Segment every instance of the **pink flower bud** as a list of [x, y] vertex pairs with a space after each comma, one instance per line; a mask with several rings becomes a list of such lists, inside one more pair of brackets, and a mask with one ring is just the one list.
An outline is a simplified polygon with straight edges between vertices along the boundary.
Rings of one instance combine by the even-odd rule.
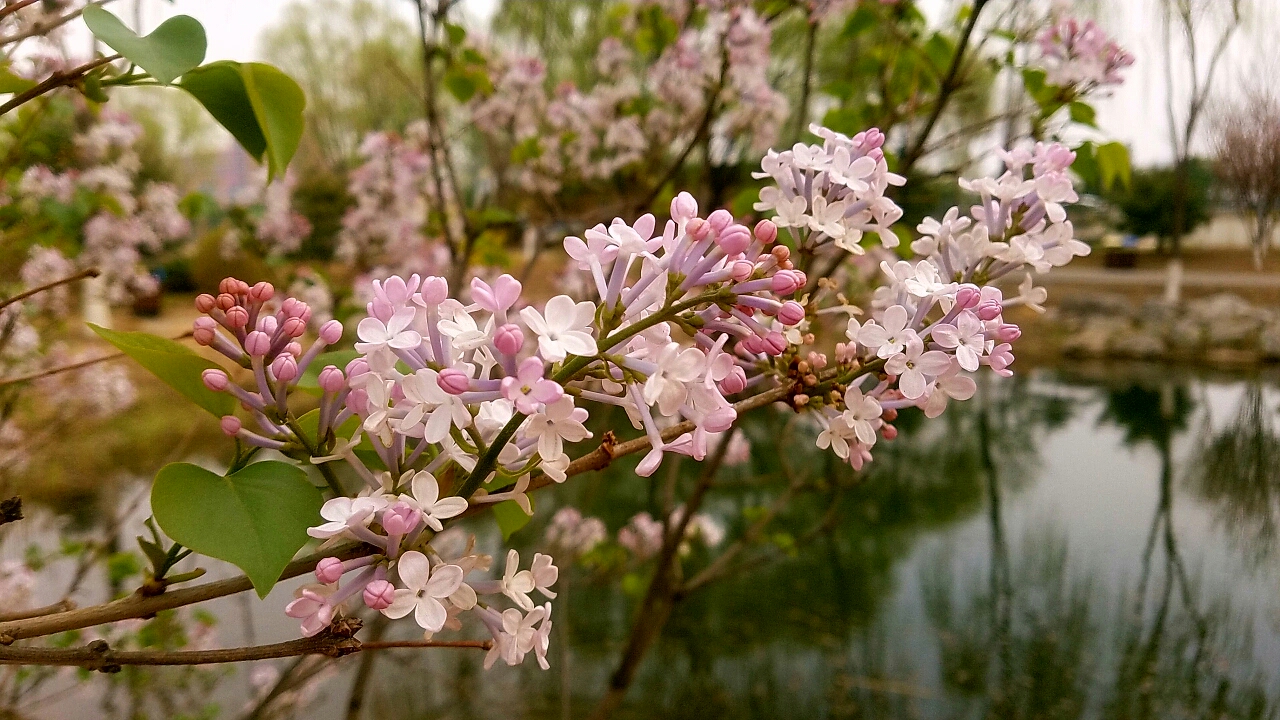
[[298, 378], [300, 374], [298, 367], [296, 356], [283, 352], [273, 359], [269, 366], [272, 376], [276, 379], [287, 383]]
[[238, 418], [232, 415], [226, 415], [221, 418], [220, 425], [223, 432], [228, 436], [235, 436], [242, 428], [242, 423]]
[[886, 440], [892, 440], [897, 437], [898, 433], [896, 426], [887, 424], [880, 429], [881, 436]]
[[385, 580], [373, 580], [365, 588], [362, 595], [365, 605], [372, 610], [378, 611], [389, 607], [394, 599], [395, 587], [389, 582]]
[[216, 299], [211, 295], [206, 293], [198, 295], [195, 300], [195, 306], [199, 313], [209, 313], [216, 305]]
[[336, 320], [329, 320], [322, 325], [319, 332], [320, 339], [327, 345], [331, 345], [340, 341], [342, 337], [344, 329], [342, 323]]
[[678, 223], [683, 222], [687, 222], [697, 216], [698, 212], [698, 205], [696, 200], [692, 195], [687, 192], [680, 192], [671, 202], [670, 210], [672, 219]]
[[731, 278], [737, 282], [742, 282], [750, 278], [754, 271], [754, 264], [745, 260], [739, 260], [734, 263], [731, 269]]
[[245, 349], [251, 356], [258, 357], [263, 357], [270, 351], [271, 343], [271, 338], [267, 333], [256, 330], [247, 334], [244, 344]]
[[731, 257], [743, 253], [751, 243], [751, 233], [745, 226], [734, 224], [729, 226], [719, 234], [716, 241], [725, 254]]
[[733, 223], [733, 217], [731, 213], [724, 209], [717, 209], [708, 216], [707, 221], [713, 230], [718, 233], [723, 232], [729, 225]]
[[711, 230], [710, 226], [706, 221], [701, 218], [696, 217], [688, 222], [685, 229], [687, 234], [696, 241], [704, 239]]
[[329, 393], [334, 393], [338, 392], [345, 386], [346, 382], [342, 372], [336, 366], [328, 365], [320, 371], [318, 378], [318, 383], [322, 390]]
[[771, 289], [776, 295], [783, 296], [791, 295], [802, 286], [798, 272], [789, 270], [780, 270], [773, 275], [771, 281]]
[[225, 391], [229, 385], [229, 379], [226, 373], [220, 369], [207, 369], [202, 372], [202, 380], [205, 386], [212, 391], [219, 392]]
[[1000, 303], [993, 301], [986, 301], [977, 306], [976, 312], [979, 318], [985, 321], [990, 321], [1000, 317], [1002, 311], [1002, 307]]
[[307, 314], [309, 309], [307, 304], [295, 298], [291, 297], [285, 299], [281, 306], [281, 312], [287, 318], [300, 318]]
[[523, 332], [519, 326], [511, 323], [499, 327], [496, 331], [494, 337], [494, 341], [495, 345], [500, 352], [509, 355], [514, 355], [518, 353], [522, 347], [524, 342], [524, 336]]
[[981, 292], [975, 285], [965, 284], [958, 289], [955, 297], [957, 306], [962, 309], [968, 309], [977, 305], [981, 300]]
[[259, 318], [256, 329], [268, 335], [275, 335], [279, 325], [279, 321], [275, 316], [267, 315]]
[[438, 385], [446, 392], [453, 395], [460, 395], [468, 390], [470, 383], [470, 379], [464, 371], [456, 368], [447, 368], [439, 372], [438, 379]]
[[803, 306], [794, 301], [786, 301], [781, 307], [777, 315], [780, 322], [787, 326], [793, 326], [801, 322], [805, 317], [805, 310]]
[[236, 306], [238, 304], [236, 299], [233, 295], [226, 293], [221, 293], [215, 299], [215, 303], [218, 308], [224, 311]]
[[368, 364], [366, 359], [362, 357], [357, 357], [348, 363], [343, 372], [350, 378], [354, 378], [365, 374], [369, 372]]
[[1021, 336], [1020, 328], [1015, 324], [1004, 324], [997, 330], [996, 335], [997, 340], [1004, 342], [1011, 343], [1018, 340]]
[[228, 294], [233, 294], [237, 293], [239, 289], [240, 281], [232, 277], [225, 277], [219, 284], [219, 293]]
[[828, 363], [828, 359], [825, 354], [814, 351], [810, 351], [807, 357], [809, 364], [816, 370], [820, 370], [826, 367]]
[[248, 293], [248, 297], [252, 300], [259, 302], [265, 302], [271, 299], [274, 295], [274, 287], [269, 282], [259, 282], [251, 287]]
[[727, 395], [732, 395], [743, 391], [746, 386], [746, 374], [742, 367], [734, 365], [724, 379], [720, 381], [719, 386], [722, 392]]
[[777, 245], [769, 252], [779, 264], [789, 259], [790, 253], [790, 249], [784, 245]]
[[383, 514], [381, 523], [388, 534], [399, 535], [403, 536], [415, 529], [421, 519], [422, 514], [419, 510], [415, 509], [404, 503], [398, 503]]
[[302, 348], [301, 344], [295, 341], [289, 343], [284, 347], [283, 352], [293, 356], [295, 358], [299, 358], [302, 354]]
[[206, 317], [198, 317], [193, 324], [193, 337], [198, 345], [207, 346], [213, 342], [216, 335], [216, 323], [212, 318]]
[[315, 576], [319, 582], [327, 585], [338, 582], [343, 574], [343, 563], [338, 557], [327, 557], [320, 560], [317, 564], [315, 570]]
[[358, 413], [368, 413], [368, 399], [367, 392], [360, 388], [354, 388], [347, 396], [345, 406], [353, 412]]
[[789, 345], [781, 333], [774, 331], [768, 334], [765, 339], [765, 352], [770, 355], [776, 356], [782, 354]]
[[275, 358], [271, 365], [272, 372], [277, 380], [287, 383], [292, 381], [298, 377], [298, 367], [295, 357], [289, 354], [283, 353]]
[[288, 337], [295, 338], [302, 336], [306, 330], [306, 322], [298, 317], [290, 317], [285, 320], [280, 330]]
[[762, 339], [756, 335], [752, 335], [744, 339], [739, 342], [740, 346], [748, 352], [752, 354], [759, 354], [765, 352], [766, 345]]
[[246, 327], [249, 321], [249, 312], [242, 306], [237, 305], [226, 310], [225, 315], [228, 327], [239, 329]]
[[778, 233], [777, 227], [771, 220], [762, 220], [755, 226], [754, 235], [763, 244], [767, 245], [775, 241]]
[[797, 277], [798, 282], [801, 289], [807, 285], [807, 274], [800, 270], [792, 270]]
[[420, 295], [423, 301], [429, 305], [437, 305], [448, 298], [449, 292], [447, 280], [443, 277], [429, 276], [422, 281], [422, 285], [420, 291]]

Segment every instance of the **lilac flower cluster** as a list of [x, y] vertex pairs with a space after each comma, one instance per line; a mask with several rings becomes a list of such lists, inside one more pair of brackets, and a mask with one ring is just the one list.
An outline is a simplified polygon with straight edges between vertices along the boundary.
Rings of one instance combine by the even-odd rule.
[[[330, 463], [346, 463], [365, 485], [354, 497], [335, 489], [310, 534], [330, 545], [341, 540], [362, 542], [376, 553], [354, 559], [327, 558], [316, 567], [318, 584], [303, 588], [287, 610], [310, 636], [357, 603], [395, 618], [412, 615], [427, 635], [460, 627], [462, 614], [471, 613], [491, 632], [495, 647], [486, 662], [520, 663], [531, 651], [544, 668], [558, 571], [551, 557], [537, 554], [527, 570], [512, 549], [500, 580], [474, 576], [492, 564], [473, 544], [448, 550], [446, 523], [507, 500], [531, 515], [530, 488], [575, 474], [569, 446], [593, 437], [585, 425], [593, 408], [620, 406], [650, 445], [635, 472], [651, 476], [670, 452], [703, 459], [713, 438], [730, 429], [739, 414], [730, 400], [768, 392], [816, 418], [819, 444], [860, 468], [878, 437], [893, 438], [897, 409], [920, 405], [930, 417], [975, 392], [970, 373], [985, 365], [1006, 375], [1019, 329], [1002, 318], [1006, 307], [1041, 303], [1044, 291], [1025, 279], [1018, 296], [1009, 299], [992, 283], [1010, 273], [1047, 270], [1089, 250], [1074, 238], [1062, 204], [1077, 200], [1067, 170], [1075, 155], [1056, 144], [1004, 153], [1007, 172], [999, 178], [960, 181], [982, 199], [963, 219], [957, 209], [920, 225], [914, 260], [881, 264], [887, 283], [875, 292], [871, 320], [851, 320], [834, 360], [799, 347], [815, 341], [807, 328], [816, 313], [850, 311], [846, 304], [822, 309], [821, 292], [801, 303], [790, 298], [809, 282], [778, 238], [778, 224], [788, 228], [797, 251], [809, 255], [835, 247], [859, 253], [866, 232], [891, 247], [899, 237], [890, 226], [902, 213], [883, 193], [901, 179], [889, 173], [875, 129], [851, 137], [814, 127], [825, 143], [766, 155], [762, 167], [775, 184], [761, 191], [761, 206], [777, 216], [748, 228], [722, 209], [702, 216], [692, 195], [677, 194], [661, 231], [653, 215], [596, 226], [563, 242], [571, 264], [594, 291], [593, 301], [553, 296], [541, 308], [526, 304], [522, 284], [509, 275], [470, 281], [466, 301], [453, 297], [444, 277], [395, 276], [371, 282], [367, 314], [356, 327], [358, 357], [342, 369], [329, 365], [317, 374], [322, 394], [314, 438], [290, 414], [288, 391], [322, 349], [342, 336], [342, 325], [330, 320], [305, 352], [301, 343], [311, 308], [292, 297], [276, 305], [272, 286], [226, 279], [217, 296], [200, 296], [195, 339], [253, 371], [254, 390], [241, 389], [221, 370], [204, 374], [207, 387], [233, 393], [257, 423], [253, 431], [229, 415], [223, 429], [246, 443], [304, 457], [331, 477]], [[604, 526], [575, 515], [558, 515], [552, 527], [557, 546], [571, 557], [587, 551], [605, 537]], [[653, 552], [655, 519], [638, 515], [618, 538], [637, 555]], [[721, 542], [724, 530], [709, 516], [695, 516], [688, 535], [710, 546]]]
[[[1090, 251], [1088, 245], [1076, 240], [1062, 204], [1078, 200], [1067, 171], [1076, 156], [1061, 145], [1038, 145], [1001, 154], [1007, 170], [999, 179], [960, 180], [961, 187], [979, 194], [981, 201], [963, 218], [954, 207], [939, 221], [928, 217], [917, 229], [923, 235], [911, 244], [914, 259], [880, 263], [885, 282], [873, 295], [874, 317], [865, 323], [851, 318], [845, 334], [849, 342], [837, 345], [838, 374], [852, 380], [839, 391], [840, 401], [823, 403], [823, 397], [806, 395], [797, 405], [816, 406], [821, 432], [816, 440], [820, 448], [830, 447], [856, 468], [868, 460], [878, 435], [891, 439], [897, 432], [890, 423], [900, 408], [917, 405], [931, 418], [942, 413], [950, 399], [965, 400], [973, 395], [976, 383], [966, 374], [986, 365], [999, 375], [1011, 375], [1012, 344], [1020, 335], [1019, 327], [1004, 320], [1005, 309], [1023, 304], [1038, 310], [1047, 293], [1034, 285], [1032, 273], [1044, 273]], [[1017, 297], [1008, 297], [994, 282], [1013, 273], [1024, 274]], [[826, 358], [816, 358], [814, 370], [820, 370]]]
[[1134, 57], [1122, 48], [1101, 27], [1091, 20], [1082, 22], [1076, 18], [1063, 16], [1043, 30], [1037, 38], [1047, 73], [1047, 83], [1054, 85], [1073, 88], [1082, 93], [1106, 86], [1120, 85], [1123, 81], [1121, 71], [1134, 63]]

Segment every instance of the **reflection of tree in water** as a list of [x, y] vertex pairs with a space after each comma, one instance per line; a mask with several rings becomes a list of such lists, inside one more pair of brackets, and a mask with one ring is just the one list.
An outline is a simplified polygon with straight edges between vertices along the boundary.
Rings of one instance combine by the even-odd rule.
[[[1194, 406], [1184, 387], [1145, 388], [1137, 385], [1108, 391], [1100, 422], [1121, 426], [1127, 445], [1153, 444], [1161, 459], [1159, 497], [1145, 546], [1137, 588], [1127, 597], [1114, 639], [1114, 665], [1106, 664], [1108, 635], [1092, 607], [1096, 600], [1092, 578], [1072, 576], [1062, 536], [1045, 530], [1026, 538], [1015, 562], [1010, 561], [1001, 514], [1001, 483], [1006, 471], [993, 448], [985, 464], [991, 541], [986, 589], [957, 587], [945, 560], [926, 574], [927, 610], [940, 638], [942, 678], [948, 690], [964, 699], [955, 716], [997, 718], [1070, 718], [1097, 715], [1107, 718], [1240, 718], [1275, 716], [1259, 673], [1242, 677], [1237, 668], [1252, 669], [1251, 627], [1222, 600], [1206, 602], [1184, 566], [1173, 525], [1173, 436], [1187, 428]], [[979, 415], [996, 416], [991, 407], [982, 407]], [[984, 443], [997, 436], [988, 425]]]
[[1216, 505], [1219, 523], [1233, 535], [1238, 547], [1256, 562], [1263, 560], [1275, 550], [1277, 535], [1277, 515], [1280, 511], [1280, 439], [1275, 432], [1272, 413], [1264, 407], [1263, 387], [1257, 382], [1249, 384], [1232, 421], [1218, 432], [1206, 432], [1187, 474], [1187, 485], [1198, 494]]
[[1235, 617], [1225, 599], [1206, 604], [1196, 583], [1190, 578], [1178, 546], [1173, 515], [1174, 504], [1172, 443], [1174, 435], [1186, 428], [1194, 406], [1185, 388], [1166, 383], [1155, 389], [1137, 386], [1110, 392], [1102, 419], [1126, 429], [1126, 444], [1152, 443], [1159, 453], [1161, 465], [1159, 496], [1142, 556], [1140, 576], [1136, 588], [1126, 602], [1117, 639], [1118, 663], [1106, 704], [1105, 717], [1135, 719], [1178, 717], [1231, 718], [1271, 717], [1276, 711], [1266, 694], [1261, 676], [1239, 677], [1232, 667], [1250, 667], [1252, 631], [1246, 621]]
[[[966, 699], [969, 710], [990, 718], [1078, 718], [1087, 699], [1091, 659], [1087, 654], [1092, 632], [1089, 614], [1091, 583], [1073, 581], [1068, 575], [1066, 543], [1049, 530], [1027, 539], [1016, 563], [1011, 562], [1004, 526], [1002, 484], [1015, 484], [1028, 476], [1027, 469], [1006, 453], [1009, 434], [1028, 419], [1020, 417], [1021, 398], [1006, 399], [988, 391], [975, 399], [978, 454], [987, 501], [990, 547], [985, 589], [957, 583], [945, 558], [927, 573], [924, 584], [926, 609], [940, 639], [942, 680], [947, 688]], [[1040, 409], [1053, 421], [1063, 422], [1069, 415], [1052, 407]], [[958, 607], [957, 597], [967, 599]]]

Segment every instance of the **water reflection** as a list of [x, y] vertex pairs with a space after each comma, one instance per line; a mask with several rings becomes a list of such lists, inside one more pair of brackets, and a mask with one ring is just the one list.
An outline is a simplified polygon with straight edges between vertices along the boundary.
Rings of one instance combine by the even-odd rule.
[[[1280, 631], [1270, 622], [1280, 581], [1280, 557], [1274, 552], [1280, 508], [1280, 436], [1275, 435], [1275, 385], [1267, 380], [1179, 377], [1153, 372], [1131, 381], [1110, 370], [1095, 377], [1043, 374], [986, 383], [972, 402], [955, 405], [937, 422], [904, 413], [898, 439], [877, 448], [876, 461], [861, 477], [810, 448], [812, 439], [785, 414], [758, 417], [744, 429], [753, 442], [751, 466], [726, 474], [708, 510], [727, 519], [770, 502], [797, 473], [821, 481], [770, 529], [788, 537], [749, 557], [742, 575], [707, 587], [680, 603], [615, 718], [1264, 718], [1277, 716], [1280, 682]], [[589, 715], [615, 668], [638, 601], [637, 579], [577, 567], [563, 574], [551, 671], [527, 667], [483, 672], [478, 655], [389, 653], [378, 656], [364, 718], [580, 718]], [[637, 512], [658, 509], [657, 489], [618, 469], [558, 488], [517, 541], [535, 549], [544, 522], [559, 504], [570, 501], [616, 530]], [[348, 683], [358, 663], [345, 662], [342, 682], [327, 683], [318, 701], [298, 717], [345, 717]], [[242, 698], [222, 704], [224, 717], [235, 717]]]

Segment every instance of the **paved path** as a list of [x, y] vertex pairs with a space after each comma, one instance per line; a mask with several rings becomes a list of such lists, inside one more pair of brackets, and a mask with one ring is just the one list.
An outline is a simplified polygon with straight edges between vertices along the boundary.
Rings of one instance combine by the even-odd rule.
[[[1056, 268], [1046, 275], [1037, 276], [1036, 284], [1120, 286], [1164, 286], [1168, 274], [1163, 270], [1141, 270], [1090, 268]], [[1230, 288], [1280, 288], [1280, 273], [1264, 273], [1217, 271], [1187, 271], [1183, 272], [1182, 286]]]

